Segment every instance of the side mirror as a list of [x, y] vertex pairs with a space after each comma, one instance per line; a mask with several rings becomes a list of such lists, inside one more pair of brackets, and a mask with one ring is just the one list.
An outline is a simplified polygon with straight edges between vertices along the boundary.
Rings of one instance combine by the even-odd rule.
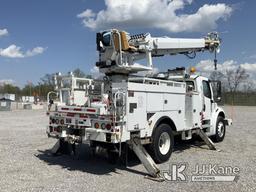
[[217, 81], [217, 90], [216, 101], [219, 102], [221, 101], [222, 92], [221, 91], [221, 81]]
[[221, 89], [222, 91], [221, 85], [221, 81], [211, 81], [213, 80], [210, 81], [213, 92], [214, 100], [216, 102], [221, 102], [222, 98], [221, 99], [222, 95]]

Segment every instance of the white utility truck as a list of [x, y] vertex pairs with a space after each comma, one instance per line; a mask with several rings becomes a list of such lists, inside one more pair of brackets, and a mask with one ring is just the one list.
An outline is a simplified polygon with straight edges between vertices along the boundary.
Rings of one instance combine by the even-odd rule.
[[[224, 139], [226, 126], [231, 124], [231, 120], [227, 118], [225, 113], [222, 108], [217, 105], [214, 95], [219, 99], [220, 95], [221, 87], [219, 82], [217, 82], [218, 92], [213, 92], [211, 81], [204, 77], [197, 75], [191, 71], [187, 72], [184, 68], [178, 68], [162, 73], [140, 76], [135, 76], [136, 72], [145, 71], [149, 74], [153, 69], [152, 58], [167, 55], [183, 54], [193, 58], [197, 52], [208, 51], [216, 53], [219, 49], [220, 43], [220, 39], [216, 33], [210, 33], [206, 37], [197, 39], [170, 38], [168, 37], [151, 37], [150, 33], [135, 35], [129, 35], [127, 32], [113, 29], [97, 33], [97, 49], [99, 53], [99, 60], [96, 64], [100, 71], [106, 74], [102, 82], [96, 83], [89, 91], [89, 101], [82, 106], [58, 106], [57, 111], [61, 113], [55, 119], [64, 118], [64, 123], [62, 127], [59, 131], [62, 136], [53, 148], [55, 153], [64, 142], [74, 143], [89, 142], [92, 148], [99, 146], [107, 148], [110, 152], [115, 151], [121, 155], [124, 145], [129, 146], [135, 153], [148, 171], [151, 176], [156, 177], [160, 174], [155, 162], [160, 163], [168, 160], [173, 150], [174, 139], [174, 135], [180, 134], [184, 140], [191, 139], [194, 133], [200, 135], [211, 149], [216, 149], [208, 135], [218, 142]], [[142, 59], [146, 59], [148, 65], [140, 65], [135, 62]], [[145, 144], [148, 150], [143, 149]], [[48, 129], [49, 135], [52, 131]]]

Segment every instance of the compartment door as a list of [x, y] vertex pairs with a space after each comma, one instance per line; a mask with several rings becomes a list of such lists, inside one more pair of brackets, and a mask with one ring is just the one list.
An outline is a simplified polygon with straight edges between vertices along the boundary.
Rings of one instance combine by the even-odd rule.
[[134, 91], [133, 96], [131, 97], [128, 96], [127, 109], [127, 127], [128, 131], [134, 131], [138, 130], [145, 129], [147, 125], [146, 104], [146, 93], [144, 92], [138, 92]]

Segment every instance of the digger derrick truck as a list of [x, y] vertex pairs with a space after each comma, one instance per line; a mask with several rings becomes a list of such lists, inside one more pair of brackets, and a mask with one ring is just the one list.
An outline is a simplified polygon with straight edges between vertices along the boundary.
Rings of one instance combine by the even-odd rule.
[[[113, 29], [97, 33], [96, 40], [99, 59], [96, 65], [101, 73], [106, 73], [102, 83], [91, 90], [90, 98], [90, 102], [83, 106], [58, 107], [58, 111], [66, 115], [64, 123], [66, 127], [65, 134], [66, 141], [73, 143], [80, 142], [89, 141], [92, 148], [99, 146], [103, 146], [110, 151], [115, 151], [122, 155], [123, 145], [126, 144], [132, 149], [139, 158], [151, 176], [157, 177], [159, 174], [159, 170], [155, 162], [160, 163], [168, 160], [173, 150], [174, 139], [174, 135], [180, 134], [183, 140], [191, 139], [194, 133], [200, 135], [211, 149], [216, 149], [209, 136], [215, 139], [215, 141], [221, 141], [224, 139], [226, 126], [231, 124], [231, 119], [227, 119], [226, 115], [223, 109], [218, 106], [216, 102], [210, 80], [206, 78], [187, 71], [183, 68], [178, 68], [162, 73], [146, 76], [135, 76], [138, 71], [148, 71], [149, 75], [153, 68], [152, 58], [167, 55], [183, 54], [193, 58], [197, 52], [209, 51], [217, 53], [220, 45], [220, 39], [216, 33], [210, 33], [206, 37], [197, 39], [190, 39], [163, 37], [153, 37], [148, 33], [135, 35], [131, 35], [127, 32]], [[140, 65], [135, 62], [142, 59], [146, 59], [148, 65]], [[218, 90], [217, 93], [218, 100], [220, 97], [220, 84], [217, 83]], [[53, 149], [54, 152], [60, 147], [60, 143], [57, 142]], [[97, 96], [100, 100], [92, 100]], [[146, 145], [148, 149], [147, 152], [144, 147]]]

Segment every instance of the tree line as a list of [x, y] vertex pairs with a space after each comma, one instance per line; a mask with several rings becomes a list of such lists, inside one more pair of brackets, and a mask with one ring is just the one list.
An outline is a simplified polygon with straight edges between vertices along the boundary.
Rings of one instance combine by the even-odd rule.
[[[209, 78], [214, 81], [218, 80], [222, 82], [222, 91], [223, 95], [224, 103], [232, 104], [251, 105], [256, 105], [256, 91], [255, 82], [251, 79], [249, 74], [247, 73], [245, 69], [239, 66], [233, 69], [228, 69], [224, 71], [214, 71], [210, 73]], [[10, 84], [6, 84], [0, 85], [0, 93], [4, 93], [15, 94], [17, 98], [24, 96], [35, 96], [40, 98], [45, 101], [47, 93], [54, 90], [54, 78], [53, 78], [55, 74], [45, 74], [40, 80], [37, 84], [30, 83], [28, 82], [23, 88]], [[78, 77], [82, 77], [93, 78], [78, 68], [73, 71], [74, 76]]]
[[245, 69], [240, 66], [237, 67], [232, 69], [228, 69], [224, 71], [214, 71], [210, 74], [209, 79], [215, 81], [217, 80], [222, 82], [222, 89], [223, 103], [233, 105], [256, 105], [256, 89], [255, 80], [247, 73]]

